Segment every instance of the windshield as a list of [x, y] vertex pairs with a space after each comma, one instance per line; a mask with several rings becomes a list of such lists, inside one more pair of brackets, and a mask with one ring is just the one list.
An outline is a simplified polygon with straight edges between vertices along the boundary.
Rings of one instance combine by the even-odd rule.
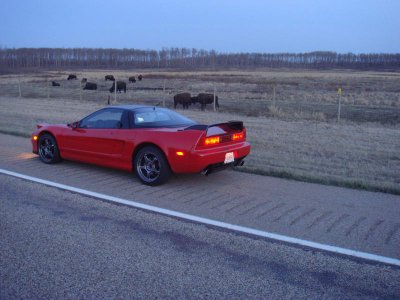
[[190, 126], [196, 124], [195, 122], [175, 112], [168, 109], [160, 108], [142, 108], [134, 111], [134, 127], [175, 127]]

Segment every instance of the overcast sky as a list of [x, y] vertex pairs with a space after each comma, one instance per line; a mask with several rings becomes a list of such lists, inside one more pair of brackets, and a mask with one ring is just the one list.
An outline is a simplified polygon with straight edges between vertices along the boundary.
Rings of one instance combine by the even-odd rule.
[[0, 0], [0, 47], [14, 48], [23, 47], [82, 47], [160, 49], [164, 47], [180, 47], [204, 49], [209, 50], [214, 49], [220, 52], [307, 52], [319, 50], [342, 52], [367, 53], [372, 52], [400, 53], [400, 0], [248, 0], [201, 0], [195, 1], [185, 0], [139, 0], [105, 1], [83, 0], [58, 1], [54, 0]]

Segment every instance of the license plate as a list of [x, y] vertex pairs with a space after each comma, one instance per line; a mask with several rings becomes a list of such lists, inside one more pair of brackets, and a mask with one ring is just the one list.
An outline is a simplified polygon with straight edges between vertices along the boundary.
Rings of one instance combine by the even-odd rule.
[[226, 164], [234, 162], [234, 154], [233, 152], [229, 152], [225, 154], [225, 157], [224, 164]]

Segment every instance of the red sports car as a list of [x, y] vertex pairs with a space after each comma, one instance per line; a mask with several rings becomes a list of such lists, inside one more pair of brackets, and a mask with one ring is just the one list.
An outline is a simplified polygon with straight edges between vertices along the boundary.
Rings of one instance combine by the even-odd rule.
[[38, 124], [37, 129], [32, 135], [32, 142], [33, 152], [37, 154], [44, 163], [55, 163], [63, 159], [78, 161], [135, 172], [137, 176], [144, 184], [151, 185], [161, 184], [167, 180], [171, 173], [201, 173], [206, 175], [216, 170], [223, 169], [229, 166], [236, 166], [243, 165], [243, 159], [250, 153], [250, 145], [246, 140], [246, 130], [241, 121], [235, 121], [207, 126], [199, 124], [175, 112], [165, 108], [134, 105], [112, 106], [101, 109], [78, 121], [71, 124], [63, 125]]

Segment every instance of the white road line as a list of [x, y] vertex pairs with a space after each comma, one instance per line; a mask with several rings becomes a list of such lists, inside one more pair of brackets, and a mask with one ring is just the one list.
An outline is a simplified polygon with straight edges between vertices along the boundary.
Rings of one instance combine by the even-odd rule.
[[80, 194], [98, 198], [104, 200], [150, 211], [187, 220], [214, 226], [239, 232], [293, 244], [345, 255], [397, 266], [400, 266], [400, 260], [393, 258], [378, 255], [339, 247], [286, 236], [241, 226], [213, 220], [183, 213], [154, 206], [140, 203], [112, 196], [86, 190], [58, 183], [18, 173], [2, 169], [0, 169], [0, 173], [11, 176], [50, 186], [69, 191], [75, 192]]

